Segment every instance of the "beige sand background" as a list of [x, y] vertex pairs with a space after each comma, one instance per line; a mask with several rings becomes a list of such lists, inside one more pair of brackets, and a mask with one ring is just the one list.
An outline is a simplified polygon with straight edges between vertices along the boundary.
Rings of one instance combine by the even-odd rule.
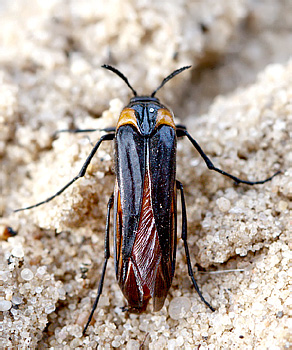
[[[0, 4], [0, 144], [1, 166], [1, 233], [7, 224], [19, 233], [16, 237], [0, 240], [0, 348], [38, 349], [138, 349], [142, 345], [147, 349], [291, 349], [291, 278], [292, 118], [292, 62], [290, 58], [292, 43], [292, 1], [253, 0], [149, 1], [142, 0], [78, 1], [2, 0]], [[177, 178], [184, 183], [187, 203], [190, 253], [198, 282], [205, 297], [217, 309], [213, 314], [201, 303], [189, 280], [182, 243], [178, 243], [176, 275], [163, 309], [157, 313], [152, 313], [151, 306], [141, 315], [126, 314], [119, 309], [126, 304], [115, 280], [112, 258], [109, 263], [102, 297], [86, 336], [82, 338], [82, 331], [95, 297], [103, 260], [103, 241], [107, 199], [112, 192], [114, 184], [113, 149], [110, 143], [104, 144], [92, 162], [85, 177], [52, 202], [33, 210], [14, 214], [13, 209], [36, 203], [51, 195], [77, 174], [94, 143], [101, 136], [100, 132], [83, 135], [62, 134], [54, 140], [54, 131], [65, 128], [99, 128], [115, 125], [120, 111], [132, 94], [119, 78], [100, 68], [104, 62], [117, 66], [141, 94], [150, 93], [171, 70], [192, 63], [193, 69], [178, 76], [156, 95], [173, 110], [178, 122], [186, 124], [190, 132], [217, 166], [237, 176], [251, 180], [263, 179], [280, 169], [283, 173], [267, 184], [254, 187], [236, 186], [228, 179], [209, 170], [187, 140], [179, 141]], [[180, 233], [180, 207], [178, 220]]]

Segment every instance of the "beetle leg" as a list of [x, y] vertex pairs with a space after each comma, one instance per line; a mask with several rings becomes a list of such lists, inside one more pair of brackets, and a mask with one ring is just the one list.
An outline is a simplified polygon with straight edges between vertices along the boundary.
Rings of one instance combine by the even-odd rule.
[[211, 310], [211, 311], [215, 311], [215, 309], [206, 301], [201, 292], [199, 288], [195, 279], [192, 267], [190, 258], [188, 245], [187, 240], [187, 221], [186, 208], [184, 194], [182, 182], [176, 181], [177, 185], [177, 187], [180, 191], [181, 195], [182, 218], [182, 239], [184, 243], [185, 252], [186, 256], [188, 269], [188, 273], [191, 279], [195, 289], [201, 299]]
[[99, 129], [100, 128], [92, 129], [65, 129], [57, 130], [53, 135], [54, 138], [58, 136], [58, 134], [67, 132], [70, 133], [87, 133], [91, 132], [100, 131], [108, 132], [112, 133], [116, 131], [116, 128], [114, 127], [107, 127], [109, 128], [105, 128]]
[[100, 281], [99, 283], [98, 292], [89, 317], [83, 331], [83, 335], [84, 335], [91, 321], [96, 308], [101, 294], [102, 292], [105, 274], [108, 260], [110, 256], [109, 237], [110, 216], [110, 212], [112, 208], [114, 200], [114, 196], [113, 193], [109, 199], [107, 206], [107, 215], [105, 231], [105, 246], [104, 250], [105, 258], [103, 267]]
[[80, 178], [84, 176], [89, 165], [92, 159], [100, 145], [103, 141], [108, 140], [113, 140], [115, 136], [115, 134], [114, 133], [110, 133], [102, 136], [101, 137], [92, 150], [87, 158], [80, 171], [78, 175], [76, 176], [68, 183], [61, 189], [52, 196], [43, 201], [40, 202], [34, 205], [23, 208], [18, 209], [13, 212], [16, 212], [21, 211], [37, 207], [41, 205], [50, 201], [59, 195]]
[[185, 136], [184, 130], [185, 132], [186, 128], [184, 125], [180, 124], [177, 124], [175, 125], [176, 129], [176, 133], [177, 137], [181, 137]]
[[271, 180], [282, 171], [278, 171], [270, 177], [264, 180], [256, 181], [251, 181], [243, 180], [228, 173], [214, 166], [212, 162], [204, 152], [198, 143], [192, 137], [188, 132], [186, 129], [180, 128], [181, 129], [177, 129], [177, 134], [179, 137], [184, 136], [186, 136], [197, 150], [205, 162], [208, 168], [217, 172], [234, 180], [237, 184], [241, 183], [249, 185], [263, 184]]

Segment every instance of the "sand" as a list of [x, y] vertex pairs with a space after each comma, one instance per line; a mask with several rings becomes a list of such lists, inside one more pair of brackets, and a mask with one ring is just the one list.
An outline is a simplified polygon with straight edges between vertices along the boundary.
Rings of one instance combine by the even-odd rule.
[[[108, 1], [65, 2], [57, 0], [46, 3], [33, 0], [15, 2], [3, 1], [0, 6], [0, 112], [1, 198], [0, 285], [0, 346], [13, 348], [92, 349], [138, 349], [142, 345], [147, 349], [288, 349], [291, 345], [291, 274], [292, 124], [292, 63], [289, 57], [292, 45], [290, 1], [210, 1], [184, 2]], [[101, 132], [77, 135], [65, 133], [53, 138], [54, 131], [66, 128], [101, 128], [115, 125], [120, 111], [128, 102], [131, 92], [119, 78], [99, 67], [104, 63], [115, 65], [125, 74], [139, 94], [151, 93], [172, 70], [191, 63], [194, 68], [174, 78], [156, 95], [174, 111], [177, 123], [184, 123], [217, 167], [244, 179], [261, 181], [281, 169], [281, 174], [268, 183], [256, 186], [236, 185], [231, 180], [209, 170], [188, 140], [178, 142], [177, 177], [184, 185], [187, 204], [190, 254], [198, 283], [205, 297], [217, 310], [213, 313], [200, 301], [189, 280], [182, 242], [178, 242], [176, 274], [164, 306], [160, 312], [153, 313], [151, 302], [145, 313], [138, 315], [125, 313], [121, 309], [125, 301], [115, 279], [113, 258], [108, 264], [103, 293], [92, 324], [83, 338], [82, 332], [96, 294], [103, 261], [103, 243], [107, 201], [113, 190], [115, 180], [112, 142], [104, 143], [92, 161], [86, 175], [53, 201], [29, 211], [13, 213], [14, 209], [36, 203], [52, 195], [77, 174]], [[17, 235], [9, 238], [3, 232], [8, 225], [17, 231]], [[181, 229], [179, 205], [178, 212], [178, 237]]]

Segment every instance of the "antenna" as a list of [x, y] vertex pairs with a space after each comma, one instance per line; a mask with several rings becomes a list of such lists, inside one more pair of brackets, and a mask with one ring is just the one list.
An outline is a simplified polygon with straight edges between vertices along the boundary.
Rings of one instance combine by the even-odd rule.
[[[160, 85], [156, 88], [151, 95], [151, 97], [154, 97], [158, 90], [162, 88], [168, 81], [180, 73], [187, 69], [191, 68], [190, 64], [189, 66], [185, 66], [172, 72], [172, 73], [165, 78], [163, 80]], [[101, 67], [111, 71], [118, 75], [127, 85], [131, 90], [136, 98], [137, 94], [137, 93], [130, 84], [127, 78], [117, 69], [116, 68], [106, 64], [105, 64]]]
[[127, 85], [132, 91], [135, 97], [137, 96], [137, 93], [130, 84], [127, 78], [117, 69], [116, 68], [106, 64], [105, 64], [101, 66], [103, 67], [102, 68], [108, 69], [109, 70], [113, 72], [119, 76]]
[[154, 91], [151, 95], [151, 97], [154, 97], [158, 90], [162, 88], [167, 82], [178, 74], [182, 72], [187, 69], [191, 68], [191, 66], [185, 66], [181, 68], [176, 70], [169, 75], [165, 78], [163, 80], [156, 90], [154, 90]]

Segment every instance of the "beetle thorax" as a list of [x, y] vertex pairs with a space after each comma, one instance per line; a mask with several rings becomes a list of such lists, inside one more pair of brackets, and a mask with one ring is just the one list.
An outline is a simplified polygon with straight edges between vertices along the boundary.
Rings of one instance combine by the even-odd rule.
[[136, 97], [130, 100], [130, 104], [122, 110], [117, 126], [117, 131], [120, 126], [125, 125], [133, 125], [141, 135], [146, 136], [150, 136], [161, 124], [169, 126], [175, 128], [172, 112], [165, 107], [160, 103], [158, 99], [154, 98], [144, 97]]

